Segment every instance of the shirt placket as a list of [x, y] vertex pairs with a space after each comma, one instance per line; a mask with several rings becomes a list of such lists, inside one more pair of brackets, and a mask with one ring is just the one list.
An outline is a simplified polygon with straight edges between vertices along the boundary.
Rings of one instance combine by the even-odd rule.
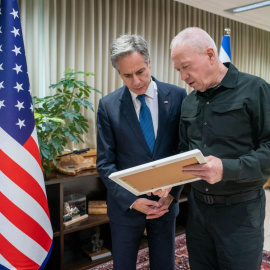
[[[203, 115], [202, 122], [203, 120], [202, 135], [202, 142], [203, 152], [205, 156], [208, 156], [210, 154], [209, 151], [210, 138], [209, 127], [211, 117], [211, 113], [210, 102], [208, 98], [204, 101], [203, 111]], [[209, 192], [209, 185], [206, 183], [208, 182], [203, 181], [203, 188], [205, 192]]]
[[202, 133], [202, 144], [204, 155], [208, 155], [208, 147], [210, 142], [209, 125], [210, 124], [209, 122], [211, 115], [210, 102], [207, 98], [204, 102], [203, 111], [203, 116], [202, 120], [203, 124]]

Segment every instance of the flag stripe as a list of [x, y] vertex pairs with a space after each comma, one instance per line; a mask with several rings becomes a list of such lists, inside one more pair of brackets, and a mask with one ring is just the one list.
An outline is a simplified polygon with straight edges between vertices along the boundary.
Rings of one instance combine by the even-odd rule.
[[[11, 243], [0, 234], [0, 241], [1, 243], [0, 248], [0, 252], [3, 257], [8, 261], [12, 261], [14, 262], [13, 267], [14, 265], [15, 269], [39, 269], [39, 265], [32, 260], [27, 256], [26, 256], [12, 245]], [[1, 217], [1, 213], [0, 216], [0, 220], [2, 221]], [[16, 258], [16, 260], [13, 259]]]
[[50, 257], [53, 247], [53, 242], [51, 246], [51, 247], [47, 255], [47, 256], [44, 260], [42, 264], [39, 269], [39, 270], [43, 270], [45, 267]]
[[[51, 238], [52, 236], [52, 231], [50, 225], [50, 220], [47, 214], [36, 200], [35, 200], [25, 192], [5, 175], [0, 171], [1, 185], [1, 191], [9, 200], [14, 202], [18, 207], [32, 218], [38, 221], [38, 222], [44, 229]], [[12, 192], [8, 191], [12, 190]]]
[[1, 254], [1, 246], [0, 248], [0, 263], [1, 261], [0, 265], [0, 269], [3, 270], [8, 269], [6, 270], [10, 269], [12, 270], [16, 268], [8, 262]]
[[2, 151], [0, 149], [0, 156], [1, 160], [5, 163], [5, 167], [2, 168], [2, 172], [13, 182], [25, 192], [29, 194], [43, 209], [46, 213], [49, 218], [49, 212], [47, 204], [47, 200], [46, 196], [43, 191], [32, 176], [30, 175], [13, 161], [13, 160]]
[[228, 56], [230, 58], [231, 58], [231, 54], [230, 43], [230, 36], [226, 35], [224, 37], [223, 35], [222, 43], [222, 47]]
[[[30, 237], [40, 245], [48, 252], [50, 248], [50, 239], [49, 235], [45, 232], [44, 228], [39, 225], [36, 221], [29, 216], [19, 208], [11, 201], [5, 196], [3, 194], [0, 199], [0, 205], [5, 205], [2, 210], [1, 209], [3, 215], [18, 228], [23, 232]], [[22, 223], [21, 220], [25, 220]], [[31, 224], [31, 227], [28, 225]]]
[[24, 147], [27, 151], [31, 153], [31, 155], [35, 158], [39, 165], [42, 170], [42, 167], [41, 162], [39, 149], [35, 141], [32, 137], [31, 135], [24, 145]]
[[220, 49], [220, 53], [219, 57], [220, 59], [223, 63], [227, 62], [231, 62], [231, 60], [227, 53], [226, 52], [223, 48], [222, 46]]
[[45, 188], [42, 170], [41, 170], [39, 165], [35, 158], [33, 157], [29, 151], [28, 151], [20, 144], [10, 136], [0, 127], [0, 128], [1, 150], [12, 159], [20, 166], [31, 175], [42, 188], [44, 190], [46, 189]]
[[231, 62], [231, 57], [230, 40], [230, 36], [228, 35], [224, 35], [222, 39], [222, 43], [220, 49], [219, 58], [223, 63], [227, 62]]

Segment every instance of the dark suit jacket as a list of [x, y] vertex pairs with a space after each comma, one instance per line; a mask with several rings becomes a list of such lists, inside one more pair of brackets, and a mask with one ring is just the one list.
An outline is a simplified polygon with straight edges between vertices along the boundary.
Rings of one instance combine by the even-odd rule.
[[[125, 169], [177, 154], [177, 150], [179, 141], [178, 134], [181, 106], [182, 102], [186, 95], [185, 89], [172, 85], [160, 82], [151, 77], [156, 82], [158, 90], [158, 128], [155, 146], [152, 157], [143, 135], [138, 118], [136, 114], [130, 93], [127, 87], [124, 86], [117, 90], [102, 98], [99, 103], [97, 122], [98, 131], [97, 144], [97, 168], [100, 175], [107, 188], [107, 195], [108, 215], [111, 221], [119, 224], [133, 226], [145, 222], [145, 214], [129, 208], [138, 197], [128, 191], [108, 178], [110, 174], [116, 171]], [[170, 211], [160, 218], [170, 220], [177, 216], [179, 212], [179, 203], [173, 202], [170, 207]], [[182, 187], [173, 187], [170, 194], [178, 201]], [[139, 197], [151, 198], [145, 194]], [[152, 199], [158, 200], [158, 196], [152, 196]]]

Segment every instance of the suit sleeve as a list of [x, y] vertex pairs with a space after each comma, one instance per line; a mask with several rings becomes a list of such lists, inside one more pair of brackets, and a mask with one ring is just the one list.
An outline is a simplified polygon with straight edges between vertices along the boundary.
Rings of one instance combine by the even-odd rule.
[[116, 145], [113, 131], [106, 108], [101, 98], [99, 105], [97, 119], [97, 127], [98, 131], [97, 140], [97, 168], [100, 175], [106, 187], [108, 192], [113, 196], [114, 200], [118, 203], [120, 207], [125, 213], [137, 198], [136, 196], [117, 184], [109, 178], [110, 174], [117, 171], [117, 152]]
[[[185, 185], [181, 185], [179, 186], [173, 187], [170, 193], [174, 198], [174, 202], [176, 202], [178, 203], [179, 198], [184, 186]], [[179, 110], [181, 111], [181, 107], [183, 102], [187, 95], [186, 91], [183, 89], [181, 89], [181, 95], [180, 104], [177, 103], [177, 106], [179, 106]], [[180, 142], [181, 142], [180, 129], [180, 121], [179, 119], [178, 128], [178, 137]], [[180, 143], [178, 143], [178, 146], [177, 153], [184, 152], [179, 150], [184, 147], [182, 147], [182, 144], [180, 149]], [[180, 117], [181, 119], [181, 114]]]

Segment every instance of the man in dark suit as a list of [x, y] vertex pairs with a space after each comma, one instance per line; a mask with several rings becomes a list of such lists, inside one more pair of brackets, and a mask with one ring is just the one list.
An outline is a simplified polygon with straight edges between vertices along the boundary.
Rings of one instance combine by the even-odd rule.
[[[142, 37], [135, 35], [124, 35], [114, 41], [111, 48], [111, 58], [112, 64], [126, 85], [102, 98], [99, 103], [97, 122], [98, 131], [97, 144], [97, 167], [100, 175], [107, 188], [107, 201], [112, 237], [112, 250], [115, 270], [131, 270], [136, 269], [136, 260], [141, 238], [146, 227], [149, 247], [150, 265], [151, 269], [160, 270], [164, 269], [169, 270], [174, 269], [174, 259], [175, 219], [179, 212], [179, 205], [178, 200], [182, 187], [178, 186], [171, 189], [160, 190], [159, 196], [151, 195], [136, 196], [109, 179], [109, 175], [114, 172], [177, 154], [177, 149], [179, 141], [178, 134], [178, 127], [182, 102], [186, 95], [185, 90], [176, 86], [160, 82], [150, 75], [151, 66], [147, 43]], [[142, 125], [142, 110], [148, 110], [150, 117], [151, 125], [148, 130], [154, 138], [149, 140]]]

